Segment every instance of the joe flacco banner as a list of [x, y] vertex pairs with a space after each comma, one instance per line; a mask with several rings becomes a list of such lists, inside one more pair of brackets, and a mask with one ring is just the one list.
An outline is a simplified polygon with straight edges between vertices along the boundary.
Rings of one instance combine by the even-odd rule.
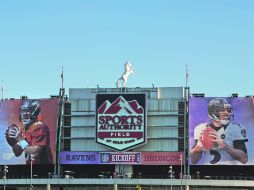
[[97, 142], [115, 150], [120, 151], [127, 150], [142, 144], [146, 143], [146, 94], [97, 94], [96, 101], [96, 140]]
[[[191, 97], [189, 104], [189, 142], [190, 146], [189, 153], [189, 164], [192, 165], [254, 165], [254, 140], [253, 136], [254, 132], [254, 97]], [[208, 134], [216, 134], [209, 138], [202, 138]], [[237, 153], [237, 157], [233, 155]]]

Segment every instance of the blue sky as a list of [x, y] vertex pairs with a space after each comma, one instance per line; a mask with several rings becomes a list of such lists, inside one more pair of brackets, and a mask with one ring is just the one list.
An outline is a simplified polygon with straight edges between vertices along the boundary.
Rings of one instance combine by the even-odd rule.
[[191, 93], [204, 93], [208, 96], [228, 96], [232, 93], [237, 93], [241, 96], [254, 95], [254, 45], [254, 0], [188, 0], [184, 1], [178, 0], [130, 0], [126, 1], [108, 0], [76, 0], [72, 1], [62, 0], [24, 1], [12, 0], [0, 2], [0, 79], [4, 80], [5, 92], [5, 98], [18, 98], [25, 94], [30, 98], [42, 98], [57, 94], [61, 85], [61, 68], [64, 67], [64, 85], [68, 92], [68, 88], [96, 88], [97, 83], [101, 88], [114, 87], [117, 80], [124, 71], [123, 65], [127, 60], [132, 63], [136, 71], [129, 79], [127, 87], [149, 87], [153, 84], [157, 87], [185, 86], [185, 68], [187, 63], [189, 68], [189, 84]]

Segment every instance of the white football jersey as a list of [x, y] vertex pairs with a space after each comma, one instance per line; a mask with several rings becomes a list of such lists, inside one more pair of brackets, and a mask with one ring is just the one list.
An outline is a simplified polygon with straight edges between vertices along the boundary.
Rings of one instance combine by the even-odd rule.
[[[231, 157], [229, 154], [216, 144], [214, 148], [210, 151], [208, 150], [204, 151], [201, 160], [196, 164], [207, 165], [234, 165], [241, 164], [241, 163]], [[230, 146], [233, 147], [233, 143], [235, 140], [239, 140], [248, 141], [246, 133], [246, 130], [241, 126], [238, 124], [230, 123], [225, 127], [221, 127], [217, 132], [219, 137], [224, 140], [225, 143]], [[202, 130], [203, 130], [210, 125], [206, 123], [202, 123], [198, 125], [197, 125], [194, 130], [194, 140], [198, 140], [199, 137]], [[215, 154], [217, 155], [215, 159]]]

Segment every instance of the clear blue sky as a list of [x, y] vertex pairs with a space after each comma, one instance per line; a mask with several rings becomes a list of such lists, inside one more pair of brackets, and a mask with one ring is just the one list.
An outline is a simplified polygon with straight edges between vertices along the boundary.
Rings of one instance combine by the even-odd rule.
[[55, 0], [31, 1], [9, 0], [11, 1], [0, 1], [0, 79], [4, 80], [5, 92], [5, 98], [18, 98], [24, 94], [31, 98], [42, 98], [57, 94], [61, 85], [61, 67], [64, 66], [64, 84], [66, 89], [73, 88], [96, 88], [97, 83], [101, 87], [115, 87], [115, 83], [122, 73], [124, 61], [131, 61], [137, 72], [129, 78], [127, 87], [149, 87], [153, 84], [158, 87], [185, 86], [185, 67], [188, 63], [189, 71], [189, 84], [191, 93], [204, 93], [208, 96], [228, 96], [232, 93], [237, 93], [241, 96], [254, 95], [254, 0], [188, 0], [184, 1], [178, 0], [90, 0]]

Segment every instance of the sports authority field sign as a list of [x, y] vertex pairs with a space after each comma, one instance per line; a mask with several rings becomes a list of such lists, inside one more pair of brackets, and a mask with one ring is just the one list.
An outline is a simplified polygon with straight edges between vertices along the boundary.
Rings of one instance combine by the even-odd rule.
[[97, 94], [96, 99], [96, 142], [104, 145], [115, 150], [120, 151], [127, 150], [146, 143], [146, 94], [130, 94], [126, 93], [124, 94]]

